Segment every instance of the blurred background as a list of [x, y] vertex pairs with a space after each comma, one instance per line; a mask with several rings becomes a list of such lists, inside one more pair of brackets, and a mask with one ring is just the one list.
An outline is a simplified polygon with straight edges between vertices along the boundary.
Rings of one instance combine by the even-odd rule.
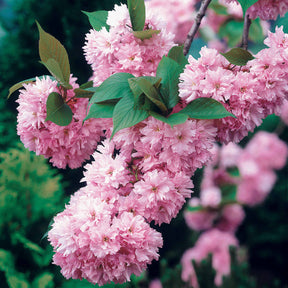
[[[55, 0], [0, 0], [0, 288], [18, 288], [87, 287], [96, 287], [85, 281], [67, 280], [60, 274], [59, 268], [51, 264], [52, 250], [45, 236], [54, 215], [62, 210], [72, 194], [80, 188], [79, 182], [82, 177], [82, 168], [61, 170], [53, 168], [46, 160], [25, 149], [16, 133], [16, 107], [17, 91], [7, 100], [8, 90], [13, 84], [26, 79], [47, 74], [44, 66], [39, 63], [38, 44], [38, 31], [35, 23], [36, 19], [46, 31], [56, 37], [65, 47], [69, 56], [72, 73], [84, 84], [91, 75], [91, 69], [86, 63], [82, 50], [86, 34], [91, 29], [87, 18], [81, 11], [111, 10], [121, 1]], [[232, 261], [234, 281], [226, 281], [222, 287], [254, 287], [281, 288], [288, 287], [287, 268], [288, 264], [288, 165], [277, 173], [278, 179], [272, 191], [264, 202], [254, 207], [245, 208], [246, 217], [236, 233], [238, 239], [243, 250], [243, 259]], [[151, 280], [160, 277], [163, 287], [190, 287], [182, 282], [180, 260], [185, 250], [193, 246], [200, 233], [187, 228], [182, 212], [168, 225], [164, 224], [155, 228], [163, 233], [164, 245], [160, 252], [161, 256], [160, 261], [153, 263], [141, 277], [134, 277], [129, 284], [116, 285], [110, 284], [104, 287], [148, 287]], [[243, 28], [242, 20], [226, 17], [215, 35], [225, 38], [225, 47], [232, 47], [236, 45]], [[282, 140], [288, 143], [288, 130], [279, 117], [270, 115], [258, 130], [277, 132]], [[255, 36], [250, 41], [251, 51], [256, 52], [262, 48], [265, 32], [261, 30], [260, 22], [256, 21], [253, 27]], [[200, 48], [211, 41], [211, 31], [203, 30], [194, 42], [190, 52], [194, 57], [198, 57]], [[202, 171], [198, 171], [194, 177], [195, 195], [199, 195]], [[211, 263], [207, 260], [198, 272], [208, 276], [212, 273]], [[269, 23], [272, 27], [281, 23], [286, 30], [288, 16]], [[213, 1], [213, 13], [223, 16], [218, 1]], [[208, 277], [201, 282], [200, 288], [210, 288], [212, 284]], [[245, 145], [254, 134], [250, 134], [240, 145]]]

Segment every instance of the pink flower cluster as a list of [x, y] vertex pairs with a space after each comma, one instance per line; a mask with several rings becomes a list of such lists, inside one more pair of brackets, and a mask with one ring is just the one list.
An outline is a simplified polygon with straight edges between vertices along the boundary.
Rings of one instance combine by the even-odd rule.
[[102, 190], [95, 190], [91, 191], [88, 186], [75, 193], [64, 211], [56, 216], [52, 227], [48, 234], [48, 238], [56, 252], [53, 257], [54, 264], [61, 266], [61, 272], [67, 278], [80, 279], [84, 278], [92, 283], [102, 285], [112, 281], [116, 283], [122, 283], [129, 280], [132, 273], [139, 276], [149, 263], [154, 259], [158, 259], [158, 250], [162, 245], [162, 238], [160, 233], [151, 228], [142, 216], [128, 212], [116, 213], [115, 208], [111, 204], [101, 200], [98, 196]]
[[192, 264], [192, 260], [196, 260], [196, 263], [200, 263], [203, 259], [207, 258], [210, 253], [213, 255], [212, 262], [212, 267], [216, 270], [215, 285], [221, 285], [222, 281], [222, 277], [230, 274], [230, 261], [229, 246], [238, 246], [238, 242], [236, 238], [233, 234], [226, 232], [221, 231], [217, 229], [212, 229], [201, 234], [194, 247], [187, 250], [183, 255], [181, 260], [182, 268], [182, 277], [183, 281], [188, 282], [194, 287], [197, 288], [199, 287], [196, 274], [194, 268]]
[[47, 158], [51, 158], [50, 161], [55, 166], [59, 168], [66, 168], [66, 164], [71, 168], [75, 168], [80, 167], [83, 162], [88, 159], [95, 149], [100, 138], [103, 134], [102, 130], [106, 128], [103, 127], [107, 121], [100, 119], [90, 119], [82, 125], [83, 120], [86, 115], [86, 108], [88, 104], [88, 99], [80, 98], [73, 98], [74, 94], [73, 89], [80, 87], [76, 82], [76, 78], [71, 77], [70, 83], [74, 88], [67, 91], [67, 96], [68, 104], [74, 113], [72, 121], [68, 126], [59, 126], [50, 121], [45, 121], [47, 115], [46, 106], [47, 99], [50, 93], [54, 92], [61, 93], [56, 81], [51, 80], [48, 76], [41, 79], [37, 77], [35, 83], [24, 84], [24, 89], [20, 90], [19, 99], [16, 101], [19, 103], [17, 121], [17, 133], [26, 148], [31, 151], [35, 151], [37, 155], [43, 155]]
[[226, 144], [231, 141], [238, 142], [257, 126], [261, 124], [262, 120], [268, 115], [273, 113], [280, 114], [281, 107], [287, 97], [288, 85], [287, 81], [288, 71], [288, 63], [287, 59], [288, 45], [287, 37], [282, 28], [277, 28], [275, 33], [269, 32], [268, 38], [263, 42], [269, 47], [260, 51], [253, 60], [249, 61], [245, 67], [236, 67], [232, 65], [220, 54], [216, 50], [203, 47], [200, 53], [201, 57], [196, 60], [191, 55], [184, 71], [180, 76], [179, 91], [181, 99], [187, 104], [193, 100], [200, 97], [205, 97], [212, 98], [222, 103], [228, 111], [232, 112], [237, 118], [228, 117], [214, 121], [218, 131], [217, 140]]
[[[151, 117], [133, 127], [124, 129], [116, 133], [112, 140], [105, 140], [93, 155], [94, 161], [86, 165], [83, 180], [87, 185], [74, 195], [66, 209], [55, 217], [53, 226], [48, 235], [51, 243], [55, 250], [54, 263], [61, 266], [63, 275], [67, 278], [84, 278], [93, 283], [104, 284], [111, 281], [118, 283], [128, 281], [132, 273], [139, 275], [153, 259], [158, 259], [158, 248], [162, 246], [162, 239], [160, 234], [151, 228], [147, 222], [153, 221], [157, 224], [168, 223], [175, 217], [185, 202], [185, 198], [191, 197], [193, 185], [191, 176], [198, 167], [202, 167], [210, 158], [212, 145], [216, 131], [209, 121], [200, 121], [190, 120], [173, 128], [162, 122]], [[107, 131], [107, 138], [112, 131]]]
[[[247, 205], [252, 206], [261, 203], [267, 196], [272, 189], [277, 178], [274, 170], [283, 168], [286, 162], [288, 154], [288, 149], [285, 143], [278, 138], [277, 135], [266, 132], [258, 132], [252, 139], [244, 149], [233, 143], [231, 143], [218, 149], [215, 156], [217, 160], [211, 165], [205, 167], [203, 179], [201, 186], [200, 198], [193, 197], [189, 203], [191, 209], [188, 209], [183, 213], [187, 224], [192, 230], [204, 230], [216, 227], [223, 231], [234, 233], [245, 217], [244, 211], [241, 205]], [[225, 187], [234, 187], [236, 193], [235, 198], [239, 204], [225, 204]]]
[[[250, 18], [255, 19], [259, 17], [263, 20], [276, 20], [279, 15], [283, 17], [288, 10], [288, 1], [286, 0], [258, 0], [257, 2], [250, 7], [247, 11], [248, 15], [249, 14]], [[227, 3], [236, 2], [236, 0], [225, 0]]]
[[175, 36], [174, 42], [181, 44], [184, 43], [188, 33], [191, 28], [193, 24], [196, 12], [195, 5], [198, 0], [168, 0], [170, 1], [164, 0], [150, 0], [145, 3], [147, 8], [154, 11], [163, 18], [164, 21], [167, 22], [167, 30], [173, 33]]
[[107, 78], [113, 74], [119, 72], [123, 72], [130, 73], [137, 77], [140, 76], [150, 76], [155, 74], [157, 67], [163, 55], [167, 54], [170, 49], [175, 45], [173, 41], [174, 35], [166, 30], [165, 22], [162, 22], [156, 14], [152, 14], [149, 9], [146, 9], [146, 20], [144, 30], [152, 29], [157, 30], [161, 30], [159, 34], [155, 34], [149, 39], [142, 40], [135, 37], [132, 32], [131, 24], [128, 9], [126, 5], [123, 4], [119, 6], [115, 5], [114, 10], [108, 12], [107, 24], [110, 26], [109, 33], [104, 27], [99, 31], [92, 29], [86, 36], [86, 42], [84, 48], [85, 55], [87, 62], [91, 65], [93, 72], [93, 81], [95, 86], [99, 85]]

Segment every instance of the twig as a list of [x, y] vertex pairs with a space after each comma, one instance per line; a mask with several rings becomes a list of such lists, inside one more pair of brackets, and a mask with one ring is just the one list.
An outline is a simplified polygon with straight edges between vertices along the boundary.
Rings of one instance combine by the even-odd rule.
[[194, 22], [188, 34], [184, 44], [183, 52], [185, 56], [187, 55], [189, 51], [194, 38], [198, 30], [201, 23], [202, 19], [205, 15], [208, 6], [212, 0], [202, 0], [200, 8], [197, 14]]
[[244, 19], [244, 24], [242, 40], [241, 47], [246, 50], [248, 49], [248, 42], [249, 30], [251, 23], [251, 19], [249, 18], [249, 14], [246, 13]]

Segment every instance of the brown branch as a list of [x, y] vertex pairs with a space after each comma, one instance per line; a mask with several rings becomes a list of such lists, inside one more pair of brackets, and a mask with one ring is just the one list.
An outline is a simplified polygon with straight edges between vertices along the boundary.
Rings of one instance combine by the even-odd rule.
[[241, 47], [246, 50], [248, 49], [248, 42], [249, 30], [251, 23], [251, 19], [249, 18], [249, 14], [246, 13], [244, 19], [244, 24], [242, 40]]
[[212, 0], [202, 0], [200, 8], [195, 18], [195, 20], [188, 34], [184, 44], [183, 52], [185, 56], [189, 53], [190, 48], [194, 38], [200, 26], [202, 19], [205, 15], [207, 9], [209, 5]]

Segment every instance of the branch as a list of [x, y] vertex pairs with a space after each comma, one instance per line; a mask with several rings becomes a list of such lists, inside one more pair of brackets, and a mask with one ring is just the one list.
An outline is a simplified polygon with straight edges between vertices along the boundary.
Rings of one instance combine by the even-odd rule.
[[246, 13], [245, 16], [244, 20], [244, 24], [242, 40], [241, 47], [246, 50], [248, 49], [248, 42], [249, 30], [251, 23], [251, 19], [249, 18], [249, 14]]
[[202, 0], [200, 8], [197, 14], [194, 22], [188, 34], [184, 44], [183, 52], [185, 56], [187, 55], [189, 51], [194, 38], [198, 30], [201, 23], [202, 19], [205, 15], [208, 6], [212, 0]]

